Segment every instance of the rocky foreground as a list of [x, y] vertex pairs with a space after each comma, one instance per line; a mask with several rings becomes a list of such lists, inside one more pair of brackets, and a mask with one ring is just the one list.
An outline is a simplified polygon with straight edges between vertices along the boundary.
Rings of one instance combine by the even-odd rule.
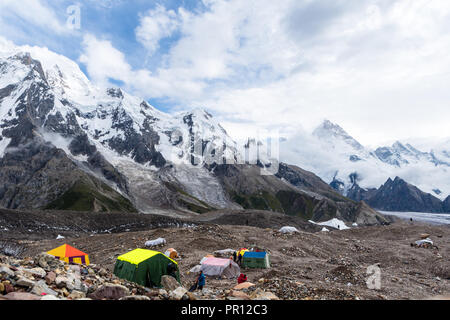
[[[357, 227], [346, 230], [332, 230], [328, 232], [297, 232], [290, 234], [282, 234], [276, 229], [245, 226], [209, 224], [176, 228], [157, 228], [151, 230], [110, 234], [96, 234], [74, 237], [67, 233], [65, 239], [48, 239], [32, 240], [35, 236], [22, 234], [22, 240], [17, 240], [18, 234], [14, 233], [12, 240], [3, 239], [10, 245], [6, 251], [21, 258], [0, 255], [0, 299], [91, 299], [126, 300], [130, 299], [147, 300], [231, 300], [270, 299], [293, 300], [375, 300], [432, 299], [450, 297], [450, 230], [448, 226], [436, 226], [417, 223], [397, 222], [387, 226]], [[175, 283], [169, 276], [163, 281], [164, 289], [145, 288], [115, 277], [112, 273], [117, 256], [137, 248], [145, 248], [145, 241], [163, 237], [167, 242], [158, 247], [148, 248], [163, 252], [169, 248], [175, 248], [180, 256], [178, 260], [182, 284]], [[271, 269], [242, 269], [248, 275], [248, 283], [238, 288], [236, 279], [207, 279], [205, 290], [192, 293], [187, 292], [196, 277], [188, 271], [205, 256], [228, 248], [237, 249], [242, 247], [266, 249], [270, 254]], [[65, 243], [69, 244], [89, 254], [90, 260], [93, 264], [88, 267], [67, 264], [43, 253]], [[375, 266], [381, 269], [381, 288], [368, 288], [367, 281], [369, 276], [367, 272], [369, 266]], [[419, 247], [412, 245], [426, 233], [433, 242], [433, 246]]]
[[[170, 276], [162, 276], [162, 289], [150, 289], [122, 279], [118, 278], [110, 272], [103, 268], [95, 265], [86, 266], [70, 265], [46, 253], [42, 253], [33, 258], [17, 259], [5, 256], [0, 256], [0, 300], [171, 300], [232, 299], [280, 300], [272, 292], [263, 290], [248, 282], [242, 285], [237, 286], [232, 290], [214, 290], [205, 288], [201, 291], [191, 293]], [[264, 283], [266, 279], [261, 279], [259, 283]]]

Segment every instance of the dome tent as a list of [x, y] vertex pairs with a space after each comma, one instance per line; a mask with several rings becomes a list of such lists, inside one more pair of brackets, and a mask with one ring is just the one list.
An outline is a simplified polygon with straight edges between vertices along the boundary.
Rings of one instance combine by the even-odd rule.
[[230, 259], [226, 259], [211, 257], [204, 257], [200, 263], [201, 269], [206, 276], [215, 277], [236, 278], [240, 275], [240, 267], [234, 262]]
[[61, 246], [47, 252], [49, 254], [54, 256], [58, 259], [59, 259], [68, 263], [74, 263], [86, 265], [89, 265], [89, 258], [87, 254], [69, 245], [65, 244]]
[[161, 287], [161, 277], [165, 275], [169, 275], [171, 266], [175, 266], [176, 268], [174, 275], [178, 282], [180, 282], [180, 276], [178, 268], [178, 263], [160, 252], [144, 249], [135, 249], [117, 258], [114, 270], [114, 274], [120, 278], [128, 280], [147, 287]]
[[263, 251], [257, 252], [252, 252], [248, 251], [244, 253], [242, 260], [242, 267], [247, 268], [263, 268], [261, 269], [267, 268], [265, 269], [270, 268], [270, 264], [269, 255], [268, 253]]
[[164, 254], [168, 257], [172, 259], [180, 258], [179, 257], [178, 253], [174, 248], [170, 248], [166, 250]]

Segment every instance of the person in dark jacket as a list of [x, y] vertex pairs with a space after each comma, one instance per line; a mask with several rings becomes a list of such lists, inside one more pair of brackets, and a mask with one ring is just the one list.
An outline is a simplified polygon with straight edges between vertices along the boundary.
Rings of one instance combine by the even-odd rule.
[[198, 289], [198, 290], [202, 290], [205, 285], [206, 279], [206, 278], [202, 271], [200, 271], [197, 277], [196, 281], [193, 285], [189, 290], [189, 292], [192, 292]]
[[199, 274], [198, 279], [197, 277], [198, 289], [201, 290], [202, 290], [205, 285], [206, 281], [206, 278], [202, 271], [200, 271]]

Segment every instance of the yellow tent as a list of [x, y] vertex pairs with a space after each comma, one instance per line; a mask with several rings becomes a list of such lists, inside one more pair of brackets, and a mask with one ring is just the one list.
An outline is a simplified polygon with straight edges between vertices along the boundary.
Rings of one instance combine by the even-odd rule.
[[74, 263], [86, 265], [89, 265], [89, 258], [87, 254], [69, 245], [65, 244], [48, 252], [47, 253], [54, 256], [56, 256], [55, 257], [68, 263]]

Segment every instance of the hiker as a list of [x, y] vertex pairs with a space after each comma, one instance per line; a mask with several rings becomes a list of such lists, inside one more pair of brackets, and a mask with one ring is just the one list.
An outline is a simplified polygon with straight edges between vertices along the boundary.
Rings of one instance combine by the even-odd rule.
[[176, 280], [176, 274], [177, 268], [175, 264], [171, 262], [171, 263], [168, 264], [167, 269], [167, 274], [170, 276], [174, 277]]
[[237, 259], [237, 255], [235, 250], [233, 253], [233, 260], [235, 263]]
[[195, 283], [194, 284], [189, 290], [189, 292], [192, 292], [198, 289], [198, 290], [202, 290], [205, 285], [205, 280], [206, 280], [205, 276], [202, 271], [200, 271], [197, 278]]
[[241, 264], [243, 253], [240, 251], [238, 254], [238, 259], [237, 263], [240, 267], [241, 265]]
[[237, 280], [238, 282], [238, 284], [240, 284], [247, 281], [247, 277], [246, 275], [241, 273]]

